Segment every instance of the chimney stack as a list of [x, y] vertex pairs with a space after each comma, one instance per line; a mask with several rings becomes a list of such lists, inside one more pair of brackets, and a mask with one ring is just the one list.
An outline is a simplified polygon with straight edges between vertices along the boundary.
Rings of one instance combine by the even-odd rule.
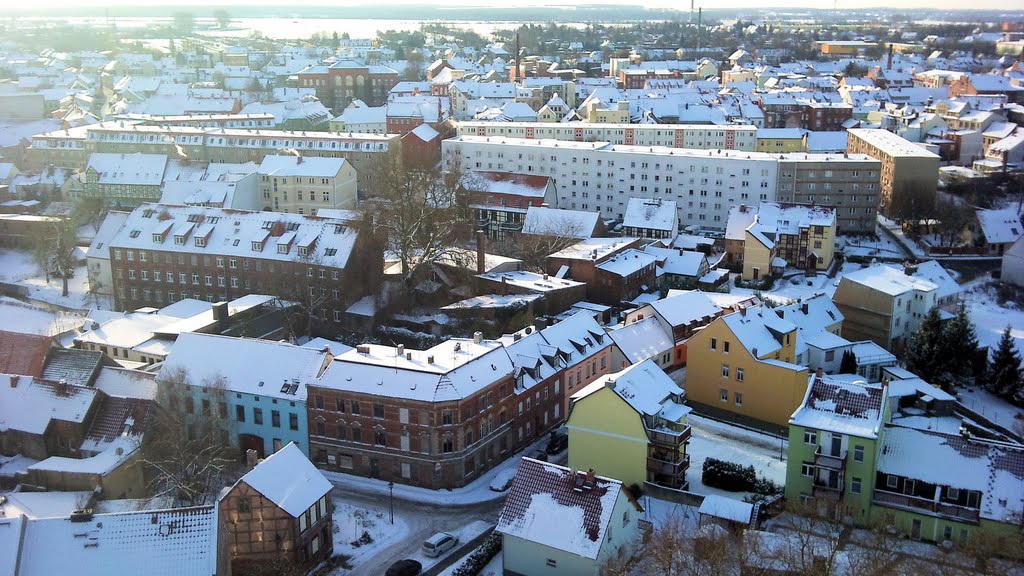
[[476, 230], [477, 240], [477, 261], [476, 266], [477, 270], [477, 274], [484, 274], [486, 271], [485, 259], [486, 255], [486, 236], [484, 230]]
[[400, 357], [405, 355], [405, 348], [403, 344], [398, 344], [396, 350], [396, 357]]
[[476, 344], [481, 344], [483, 339], [483, 335], [481, 331], [476, 331], [473, 335], [473, 342]]
[[803, 314], [805, 314], [805, 315], [809, 313], [809, 308], [808, 304], [805, 302], [801, 304], [801, 309]]
[[889, 46], [887, 66], [887, 70], [891, 71], [892, 69], [894, 45], [890, 42]]
[[221, 301], [214, 304], [212, 308], [213, 319], [215, 323], [218, 332], [222, 333], [227, 330], [229, 325], [228, 302], [224, 301]]
[[815, 376], [819, 379], [823, 377], [824, 373], [822, 368], [818, 367], [815, 372]]

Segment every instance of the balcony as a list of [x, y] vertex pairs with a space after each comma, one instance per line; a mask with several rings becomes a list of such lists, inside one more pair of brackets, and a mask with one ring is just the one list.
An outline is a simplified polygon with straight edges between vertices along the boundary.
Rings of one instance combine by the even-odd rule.
[[939, 502], [915, 496], [884, 491], [876, 489], [873, 494], [873, 503], [883, 506], [904, 509], [909, 511], [945, 517], [964, 522], [979, 523], [979, 510], [956, 505]]
[[828, 454], [824, 453], [821, 446], [818, 447], [815, 453], [815, 458], [814, 462], [816, 467], [840, 471], [844, 469], [847, 455], [847, 451], [843, 450], [837, 455]]
[[647, 429], [649, 438], [652, 444], [673, 448], [677, 448], [690, 439], [691, 434], [691, 430], [689, 426], [685, 426], [682, 430], [674, 430], [663, 426], [656, 429]]
[[654, 475], [679, 478], [684, 475], [690, 464], [690, 457], [687, 453], [682, 458], [674, 457], [670, 454], [659, 454], [655, 453], [648, 456], [647, 461], [647, 468], [648, 472]]

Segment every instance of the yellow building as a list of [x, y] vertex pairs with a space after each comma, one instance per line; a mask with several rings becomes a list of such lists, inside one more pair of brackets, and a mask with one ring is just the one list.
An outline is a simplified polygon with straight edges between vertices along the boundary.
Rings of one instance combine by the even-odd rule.
[[649, 482], [676, 489], [688, 489], [685, 473], [690, 461], [685, 449], [691, 433], [685, 419], [691, 409], [681, 404], [683, 391], [651, 359], [595, 381], [572, 395], [568, 421], [569, 439], [568, 464], [570, 468], [583, 470], [592, 469], [601, 475], [619, 480], [626, 486], [639, 485]]
[[757, 132], [756, 152], [777, 153], [804, 152], [804, 139], [807, 131], [799, 128], [759, 128]]
[[357, 201], [357, 176], [352, 164], [343, 158], [304, 157], [293, 155], [269, 155], [264, 157], [257, 172], [260, 179], [261, 201], [263, 209], [281, 212], [314, 215], [321, 209], [354, 209]]
[[836, 233], [836, 208], [800, 204], [788, 204], [763, 202], [756, 209], [745, 205], [733, 206], [730, 210], [725, 234], [726, 262], [743, 264], [742, 279], [751, 281], [780, 276], [786, 268], [802, 269], [810, 273], [827, 270], [833, 263]]
[[692, 404], [699, 404], [710, 413], [760, 426], [768, 425], [781, 430], [787, 426], [790, 417], [805, 395], [808, 379], [808, 368], [796, 364], [797, 327], [790, 321], [782, 319], [770, 308], [759, 306], [744, 309], [717, 319], [687, 341], [688, 355], [687, 379], [685, 384], [687, 399]]
[[603, 124], [630, 124], [630, 117], [629, 102], [624, 100], [612, 103], [606, 103], [597, 98], [593, 98], [585, 103], [584, 108], [584, 119], [586, 122]]

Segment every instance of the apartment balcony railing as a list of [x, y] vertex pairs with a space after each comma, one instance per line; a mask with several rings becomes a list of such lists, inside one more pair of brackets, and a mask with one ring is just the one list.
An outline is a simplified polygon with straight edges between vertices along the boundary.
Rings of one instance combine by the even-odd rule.
[[873, 494], [873, 502], [879, 505], [904, 509], [915, 512], [921, 512], [945, 517], [965, 522], [978, 523], [980, 514], [978, 509], [965, 507], [936, 501], [911, 495], [901, 494], [876, 489]]
[[657, 429], [648, 429], [648, 435], [652, 444], [677, 448], [689, 439], [691, 435], [691, 428], [687, 426], [681, 430], [674, 430], [664, 427], [660, 427]]
[[846, 450], [841, 451], [839, 455], [835, 455], [824, 453], [820, 445], [815, 452], [815, 466], [832, 470], [843, 470], [845, 467], [847, 452]]
[[678, 478], [684, 475], [690, 464], [690, 455], [686, 454], [682, 458], [674, 459], [669, 455], [662, 456], [658, 455], [649, 455], [647, 461], [647, 470], [653, 474]]

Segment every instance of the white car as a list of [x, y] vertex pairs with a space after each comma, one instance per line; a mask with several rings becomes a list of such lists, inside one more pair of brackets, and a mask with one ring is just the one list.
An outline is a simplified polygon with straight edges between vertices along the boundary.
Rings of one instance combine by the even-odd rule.
[[426, 540], [422, 546], [423, 553], [428, 557], [437, 557], [442, 555], [455, 547], [458, 543], [458, 538], [446, 532], [439, 532]]

